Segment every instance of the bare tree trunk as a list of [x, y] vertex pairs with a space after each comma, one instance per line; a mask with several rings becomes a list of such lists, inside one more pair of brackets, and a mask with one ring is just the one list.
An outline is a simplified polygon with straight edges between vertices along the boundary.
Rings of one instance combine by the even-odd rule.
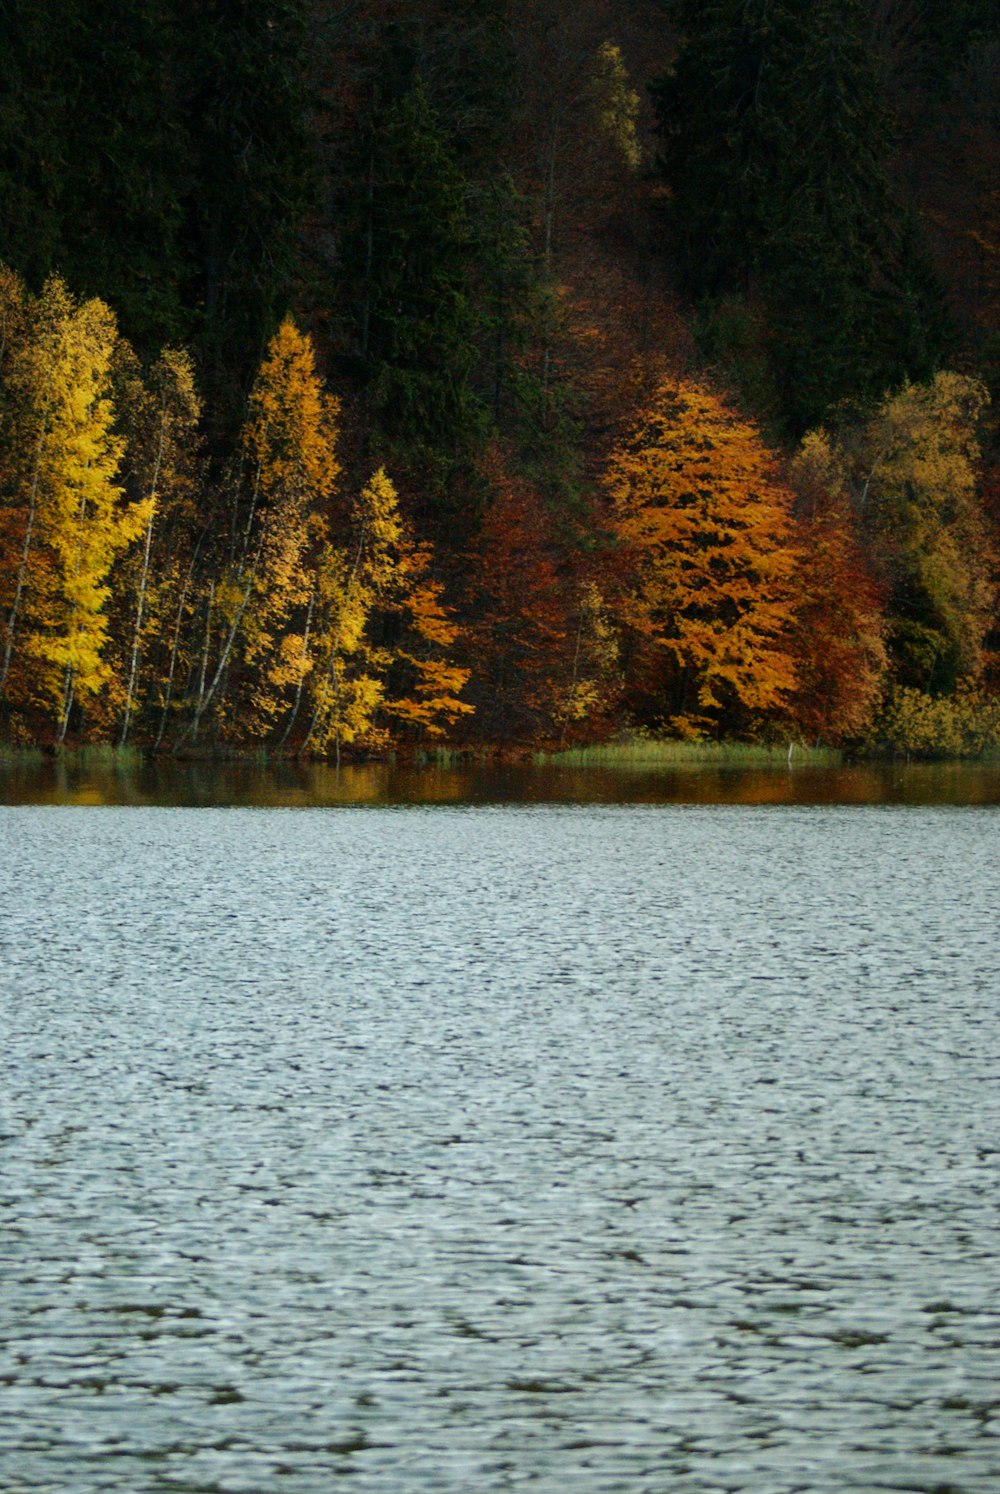
[[[555, 175], [558, 134], [558, 121], [554, 118], [548, 141], [543, 202], [543, 264], [546, 281], [550, 279], [551, 269], [555, 192]], [[551, 349], [552, 333], [550, 325], [546, 325], [542, 359], [542, 378], [541, 383], [543, 424], [549, 425], [549, 394], [551, 374]]]
[[[318, 700], [306, 733], [296, 752], [297, 757], [303, 756], [319, 724], [323, 711], [324, 704], [322, 700]], [[327, 677], [334, 689], [335, 700], [339, 691], [336, 682], [337, 655], [336, 648], [339, 644], [339, 633], [338, 635], [327, 673]], [[338, 760], [339, 758], [339, 733], [338, 735]]]
[[366, 361], [369, 355], [371, 311], [371, 282], [374, 251], [374, 188], [375, 152], [373, 143], [369, 154], [367, 192], [367, 211], [365, 265], [365, 291], [362, 315], [362, 325], [361, 348], [362, 356]]
[[139, 594], [132, 643], [129, 674], [123, 720], [117, 746], [123, 748], [128, 736], [132, 704], [137, 675], [140, 638], [145, 603], [154, 516], [151, 512], [146, 532]]
[[549, 133], [545, 167], [543, 203], [543, 265], [545, 276], [549, 275], [551, 268], [555, 199], [555, 176], [559, 131], [558, 120], [554, 119]]
[[[73, 701], [75, 682], [75, 670], [71, 660], [68, 660], [64, 680], [63, 705], [55, 739], [56, 749], [61, 748], [66, 734]], [[86, 512], [86, 496], [84, 492], [80, 500], [78, 520], [78, 539], [73, 577], [74, 581], [79, 574], [82, 562], [83, 538], [83, 528]], [[68, 640], [72, 639], [78, 612], [78, 605], [74, 601], [68, 624]]]
[[[211, 638], [211, 629], [212, 611], [214, 600], [215, 584], [212, 580], [209, 587], [209, 593], [206, 614], [205, 630], [201, 660], [198, 691], [198, 705], [204, 699], [206, 684], [209, 651]], [[197, 736], [197, 722], [194, 729]]]
[[243, 536], [237, 572], [237, 579], [241, 579], [249, 548], [253, 521], [259, 496], [262, 465], [262, 460], [258, 458], [251, 495], [249, 510]]
[[172, 692], [179, 641], [179, 635], [182, 623], [183, 610], [193, 573], [198, 551], [197, 547], [190, 564], [180, 596], [173, 635], [166, 691], [158, 733], [153, 748], [154, 753], [159, 750], [164, 733]]
[[54, 744], [57, 749], [62, 747], [66, 734], [73, 701], [74, 687], [74, 672], [71, 664], [67, 663], [64, 680], [63, 699], [57, 731]]
[[146, 531], [139, 595], [131, 650], [130, 669], [122, 727], [117, 745], [120, 749], [125, 745], [129, 730], [132, 702], [136, 681], [141, 629], [145, 603], [158, 483], [161, 469], [166, 427], [166, 411], [162, 412], [156, 458], [148, 497], [153, 505]]
[[[579, 665], [581, 650], [584, 621], [582, 609], [578, 618], [569, 691], [569, 702], [570, 708], [575, 697], [579, 676]], [[560, 746], [565, 746], [568, 717], [564, 714], [560, 737]]]
[[247, 585], [235, 614], [212, 681], [207, 691], [202, 688], [192, 721], [175, 745], [176, 752], [190, 736], [196, 737], [202, 718], [212, 702], [229, 664], [230, 655], [252, 591], [263, 547], [262, 535], [249, 575]]

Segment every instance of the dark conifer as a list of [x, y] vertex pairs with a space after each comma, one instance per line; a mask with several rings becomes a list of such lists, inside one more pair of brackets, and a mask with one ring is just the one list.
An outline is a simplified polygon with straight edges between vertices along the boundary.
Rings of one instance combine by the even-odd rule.
[[719, 0], [710, 6], [686, 8], [687, 37], [674, 74], [656, 85], [655, 100], [664, 147], [663, 164], [672, 189], [671, 224], [689, 288], [695, 296], [743, 295], [764, 307], [771, 372], [789, 428], [800, 432], [841, 399], [874, 397], [906, 378], [922, 378], [932, 372], [945, 338], [935, 281], [913, 220], [894, 197], [886, 170], [892, 139], [860, 0]]

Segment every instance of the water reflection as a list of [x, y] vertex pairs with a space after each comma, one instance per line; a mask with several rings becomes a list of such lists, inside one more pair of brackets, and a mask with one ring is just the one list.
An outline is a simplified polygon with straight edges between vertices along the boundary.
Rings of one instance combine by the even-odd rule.
[[474, 765], [418, 768], [379, 763], [334, 768], [327, 764], [220, 762], [117, 759], [90, 760], [68, 754], [58, 758], [0, 758], [0, 803], [92, 805], [235, 805], [277, 808], [300, 808], [347, 805], [494, 803], [616, 803], [754, 805], [890, 804], [1000, 805], [1000, 764], [863, 764], [837, 768], [735, 769], [711, 767], [629, 770], [625, 769]]

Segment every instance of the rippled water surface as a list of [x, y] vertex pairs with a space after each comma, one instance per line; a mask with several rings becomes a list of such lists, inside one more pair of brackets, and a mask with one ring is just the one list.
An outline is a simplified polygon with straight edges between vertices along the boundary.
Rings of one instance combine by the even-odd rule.
[[565, 1494], [921, 1490], [995, 1494], [1000, 1485], [999, 811], [967, 808], [535, 805], [308, 809], [0, 808], [0, 1226], [0, 1487], [21, 1491], [288, 1491], [550, 1491]]

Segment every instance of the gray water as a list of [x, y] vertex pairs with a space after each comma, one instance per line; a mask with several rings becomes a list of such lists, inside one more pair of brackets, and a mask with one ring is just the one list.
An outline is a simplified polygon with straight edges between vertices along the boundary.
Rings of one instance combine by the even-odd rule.
[[1000, 1487], [1000, 1272], [998, 1268], [1000, 908], [996, 808], [537, 805], [330, 809], [0, 808], [0, 1226], [0, 1488], [15, 1490], [312, 1494], [327, 1490], [675, 1494], [912, 1490], [992, 1494]]

